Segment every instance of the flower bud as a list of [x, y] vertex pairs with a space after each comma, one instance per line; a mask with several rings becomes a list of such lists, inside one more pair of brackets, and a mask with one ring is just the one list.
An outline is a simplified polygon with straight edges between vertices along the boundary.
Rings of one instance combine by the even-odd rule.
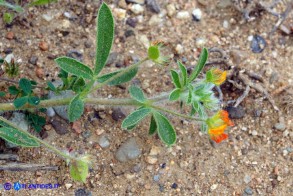
[[226, 79], [227, 72], [225, 71], [223, 71], [217, 68], [213, 68], [209, 70], [206, 74], [206, 81], [214, 84], [218, 86], [222, 84]]

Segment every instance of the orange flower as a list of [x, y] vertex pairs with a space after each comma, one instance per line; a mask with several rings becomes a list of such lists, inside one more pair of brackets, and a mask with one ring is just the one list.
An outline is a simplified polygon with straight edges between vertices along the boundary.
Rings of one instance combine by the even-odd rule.
[[206, 81], [209, 82], [210, 82], [218, 86], [222, 84], [226, 79], [227, 73], [226, 71], [223, 71], [217, 68], [213, 68], [209, 70], [206, 74]]
[[224, 132], [227, 127], [228, 126], [232, 126], [235, 124], [229, 119], [229, 115], [228, 112], [224, 110], [220, 110], [212, 117], [207, 119], [206, 122], [209, 128], [208, 131], [208, 133], [211, 139], [217, 143], [219, 143], [224, 140], [228, 138], [228, 135], [225, 133]]

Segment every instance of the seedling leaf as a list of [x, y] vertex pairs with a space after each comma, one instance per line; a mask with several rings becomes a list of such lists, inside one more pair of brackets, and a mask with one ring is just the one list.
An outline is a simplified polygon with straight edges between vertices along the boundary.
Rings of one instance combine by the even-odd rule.
[[157, 125], [157, 131], [160, 138], [163, 142], [169, 146], [170, 146], [176, 142], [176, 133], [173, 127], [167, 118], [163, 115], [155, 111], [154, 113], [153, 111], [153, 115]]
[[63, 56], [65, 57], [60, 57], [56, 59], [55, 60], [59, 67], [65, 71], [72, 74], [85, 79], [92, 79], [93, 77], [93, 73], [91, 69], [87, 66], [80, 62], [72, 58], [67, 57]]
[[142, 90], [142, 89], [136, 86], [132, 85], [129, 89], [130, 94], [132, 98], [139, 102], [144, 103], [146, 99]]
[[196, 67], [194, 69], [190, 76], [189, 80], [187, 81], [190, 82], [191, 82], [198, 77], [199, 74], [205, 65], [206, 62], [208, 57], [208, 50], [205, 48], [203, 48], [201, 54], [199, 58], [199, 60]]
[[68, 113], [69, 121], [72, 122], [80, 118], [84, 111], [84, 102], [81, 100], [79, 95], [77, 95], [70, 101], [68, 109]]
[[29, 79], [21, 78], [19, 82], [19, 86], [21, 90], [22, 89], [26, 94], [30, 94], [32, 90], [32, 86], [31, 81], [27, 80]]
[[149, 108], [140, 108], [138, 109], [126, 117], [122, 123], [122, 128], [125, 129], [126, 129], [133, 126], [137, 124], [150, 113], [151, 109]]
[[38, 97], [32, 96], [34, 97], [29, 97], [28, 99], [28, 103], [32, 105], [38, 105], [40, 102], [40, 98]]
[[12, 85], [14, 86], [9, 86], [8, 91], [11, 95], [16, 95], [20, 92], [19, 91], [16, 86]]
[[113, 42], [114, 38], [114, 20], [110, 9], [107, 4], [103, 3], [102, 4], [98, 12], [97, 21], [97, 31], [96, 40], [97, 44], [96, 49], [96, 58], [94, 74], [98, 75], [105, 65], [107, 61]]
[[26, 147], [39, 147], [40, 145], [38, 142], [24, 133], [25, 131], [15, 125], [14, 125], [2, 117], [0, 115], [0, 137], [4, 139], [9, 142], [10, 142], [19, 146]]

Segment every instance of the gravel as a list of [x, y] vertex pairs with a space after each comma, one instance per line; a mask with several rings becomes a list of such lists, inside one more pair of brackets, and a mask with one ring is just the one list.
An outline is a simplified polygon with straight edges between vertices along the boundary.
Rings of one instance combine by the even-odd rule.
[[136, 138], [129, 138], [128, 140], [121, 145], [118, 149], [115, 154], [115, 157], [118, 161], [123, 162], [124, 162], [138, 158], [141, 154], [141, 150], [138, 145], [135, 139]]
[[246, 114], [244, 109], [242, 108], [244, 107], [238, 106], [239, 107], [228, 106], [226, 109], [229, 114], [229, 117], [232, 119], [240, 119], [244, 117], [245, 115]]
[[98, 143], [102, 148], [106, 148], [110, 146], [110, 143], [108, 139], [104, 134], [103, 136], [99, 138]]

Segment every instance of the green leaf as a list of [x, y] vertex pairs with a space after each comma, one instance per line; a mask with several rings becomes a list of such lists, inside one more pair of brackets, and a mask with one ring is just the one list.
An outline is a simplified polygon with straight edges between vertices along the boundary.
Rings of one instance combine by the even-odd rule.
[[171, 70], [171, 74], [172, 80], [173, 82], [176, 87], [177, 88], [181, 88], [180, 79], [179, 80], [179, 75], [175, 70]]
[[167, 118], [163, 115], [157, 112], [153, 112], [153, 115], [157, 125], [157, 131], [160, 138], [163, 142], [169, 146], [170, 146], [176, 142], [176, 133], [173, 127]]
[[46, 5], [50, 3], [56, 2], [59, 0], [37, 0], [29, 4], [29, 6], [37, 6]]
[[124, 119], [122, 123], [122, 128], [124, 129], [128, 129], [126, 128], [131, 127], [137, 124], [150, 113], [151, 109], [150, 108], [146, 108], [142, 107], [143, 108], [140, 108], [135, 111], [129, 115]]
[[80, 92], [85, 88], [85, 84], [86, 84], [83, 78], [80, 78], [76, 79], [77, 80], [73, 83], [72, 87], [72, 90], [76, 92]]
[[32, 86], [30, 80], [23, 78], [21, 78], [19, 82], [19, 86], [21, 90], [22, 89], [26, 94], [30, 94], [32, 90]]
[[25, 97], [21, 97], [14, 100], [13, 103], [15, 107], [15, 108], [19, 109], [20, 108], [28, 102], [28, 98], [26, 95]]
[[[133, 69], [132, 69], [124, 73], [124, 74], [108, 83], [108, 85], [118, 85], [129, 81], [133, 79], [139, 70], [136, 68]], [[121, 70], [119, 71], [113, 72], [103, 75], [100, 77], [99, 77], [97, 81], [101, 83], [105, 82], [105, 81], [110, 79], [112, 77], [121, 72]]]
[[204, 119], [208, 116], [207, 115], [203, 106], [200, 102], [195, 102], [197, 101], [193, 102], [193, 107], [195, 111], [196, 112], [197, 112], [200, 117]]
[[46, 119], [44, 117], [37, 115], [39, 114], [28, 113], [27, 116], [27, 120], [29, 124], [29, 125], [33, 127], [35, 131], [40, 132], [42, 128], [46, 123]]
[[179, 67], [181, 71], [182, 86], [185, 86], [187, 83], [187, 70], [185, 66], [179, 61], [177, 62]]
[[89, 168], [87, 163], [83, 161], [79, 160], [75, 160], [77, 161], [73, 161], [70, 166], [70, 174], [73, 179], [77, 181], [85, 183], [86, 181], [86, 179], [88, 175], [88, 170]]
[[74, 122], [76, 120], [80, 118], [84, 111], [84, 103], [80, 98], [78, 94], [77, 96], [76, 96], [70, 101], [68, 109], [68, 114], [69, 120], [70, 122]]
[[91, 69], [87, 66], [80, 62], [75, 59], [67, 57], [60, 57], [56, 59], [55, 60], [55, 61], [61, 69], [62, 69], [67, 72], [77, 76], [79, 77], [83, 77], [85, 79], [92, 79], [93, 77], [93, 73]]
[[14, 5], [2, 0], [0, 2], [0, 6], [4, 6], [17, 12], [23, 12], [24, 10], [21, 6], [17, 5]]
[[2, 117], [0, 115], [0, 137], [6, 140], [6, 141], [10, 142], [19, 146], [26, 147], [39, 147], [40, 145], [37, 141], [27, 135], [28, 134], [23, 133], [27, 131], [25, 131], [8, 121]]
[[113, 42], [114, 38], [114, 20], [110, 9], [107, 4], [103, 3], [102, 4], [99, 10], [97, 18], [97, 31], [96, 40], [97, 44], [96, 49], [96, 55], [95, 70], [93, 74], [98, 75], [105, 65], [107, 61]]
[[3, 97], [7, 94], [5, 92], [1, 91], [0, 92], [0, 97]]
[[0, 65], [4, 63], [4, 58], [3, 60], [0, 56]]
[[153, 60], [155, 60], [159, 58], [160, 54], [160, 52], [158, 46], [150, 46], [148, 49], [148, 57]]
[[142, 89], [136, 86], [132, 85], [131, 87], [130, 85], [129, 91], [132, 98], [139, 102], [144, 103], [146, 99], [142, 90]]
[[33, 96], [28, 98], [28, 103], [32, 105], [38, 105], [40, 102], [40, 98], [38, 97]]
[[152, 114], [149, 130], [149, 135], [151, 135], [155, 134], [157, 129], [157, 125], [155, 120]]
[[179, 99], [180, 97], [181, 91], [182, 90], [177, 88], [175, 89], [170, 93], [169, 98], [170, 101], [175, 101]]
[[14, 14], [12, 13], [5, 12], [7, 13], [4, 13], [3, 17], [3, 21], [7, 24], [9, 24], [13, 21], [14, 17]]
[[55, 88], [54, 84], [50, 81], [47, 82], [48, 88], [52, 91], [56, 91], [56, 86]]
[[9, 86], [8, 91], [11, 95], [17, 95], [19, 92], [19, 90], [16, 86], [12, 85], [14, 86]]
[[192, 72], [190, 77], [188, 81], [189, 82], [191, 82], [198, 77], [199, 74], [205, 65], [206, 62], [208, 57], [208, 50], [205, 48], [203, 48], [201, 54], [199, 58], [199, 60], [196, 67], [194, 68], [193, 72]]

